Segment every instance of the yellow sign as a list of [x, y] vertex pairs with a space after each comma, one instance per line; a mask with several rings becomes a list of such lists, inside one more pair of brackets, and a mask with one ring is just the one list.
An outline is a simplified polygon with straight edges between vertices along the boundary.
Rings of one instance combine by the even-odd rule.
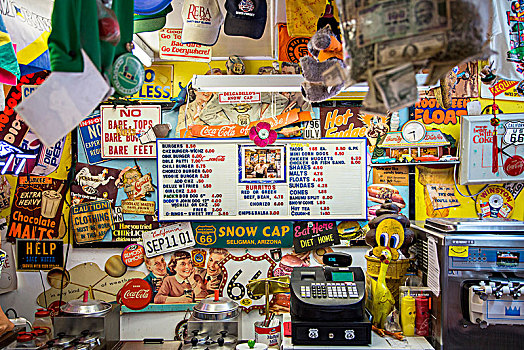
[[469, 247], [467, 246], [449, 246], [449, 256], [452, 257], [468, 257], [469, 249]]
[[490, 185], [477, 196], [476, 205], [477, 213], [481, 213], [482, 217], [501, 218], [509, 218], [512, 214], [515, 207], [515, 201], [512, 194], [502, 186]]
[[173, 95], [173, 65], [153, 65], [150, 67], [145, 69], [145, 78], [144, 83], [139, 92], [132, 96], [130, 99], [151, 102], [170, 102], [170, 100]]

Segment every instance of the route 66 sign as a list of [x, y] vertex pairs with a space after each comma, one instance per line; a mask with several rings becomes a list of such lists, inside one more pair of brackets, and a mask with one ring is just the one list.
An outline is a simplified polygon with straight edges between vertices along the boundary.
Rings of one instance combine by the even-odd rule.
[[194, 229], [195, 235], [195, 239], [197, 243], [198, 244], [206, 246], [212, 245], [212, 244], [216, 243], [217, 239], [216, 233], [216, 229], [214, 226], [210, 225], [199, 225]]
[[[264, 309], [265, 305], [265, 296], [254, 296], [246, 287], [249, 281], [254, 279], [271, 277], [276, 264], [267, 253], [260, 256], [254, 256], [248, 253], [238, 257], [230, 254], [219, 263], [224, 275], [220, 287], [222, 294], [239, 303], [239, 306], [247, 313], [254, 309]], [[247, 259], [256, 263], [246, 263]]]
[[511, 145], [520, 145], [524, 144], [524, 121], [509, 121], [504, 124], [505, 132], [503, 138], [503, 143]]

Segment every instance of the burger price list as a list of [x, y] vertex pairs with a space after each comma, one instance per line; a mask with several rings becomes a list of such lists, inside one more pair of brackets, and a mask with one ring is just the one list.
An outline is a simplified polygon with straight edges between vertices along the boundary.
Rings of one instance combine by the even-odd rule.
[[236, 169], [236, 156], [235, 149], [227, 145], [216, 144], [212, 145], [200, 145], [192, 143], [159, 143], [159, 157], [158, 162], [160, 178], [162, 189], [159, 200], [164, 206], [163, 210], [166, 217], [193, 216], [237, 216], [236, 189], [232, 184], [236, 183], [236, 173], [230, 169]]
[[347, 145], [303, 143], [292, 143], [289, 148], [289, 203], [291, 216], [307, 216], [311, 215], [332, 216], [355, 214], [359, 214], [360, 208], [350, 203], [359, 203], [363, 200], [361, 195], [363, 156], [361, 146], [357, 145]]

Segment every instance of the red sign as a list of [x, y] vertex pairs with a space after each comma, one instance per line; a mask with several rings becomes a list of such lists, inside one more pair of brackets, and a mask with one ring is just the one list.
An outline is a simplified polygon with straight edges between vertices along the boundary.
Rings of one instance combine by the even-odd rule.
[[503, 168], [506, 174], [510, 176], [517, 176], [521, 175], [524, 171], [524, 158], [518, 155], [514, 155], [514, 156], [508, 158], [505, 162]]
[[46, 71], [41, 71], [43, 72], [34, 73], [22, 76], [16, 86], [11, 87], [5, 99], [5, 108], [0, 114], [0, 139], [16, 146], [20, 146], [24, 137], [29, 129], [27, 125], [22, 121], [14, 109], [23, 98], [22, 89], [23, 85], [41, 85], [49, 73]]
[[119, 302], [124, 305], [130, 309], [135, 310], [139, 310], [144, 308], [150, 303], [152, 295], [152, 290], [150, 286], [146, 280], [136, 278], [130, 280], [123, 286], [119, 292]]
[[121, 257], [122, 261], [126, 266], [131, 267], [137, 267], [141, 265], [144, 261], [144, 256], [145, 252], [143, 246], [136, 244], [129, 244], [123, 251]]
[[501, 80], [489, 88], [494, 97], [510, 89], [518, 84], [520, 82], [516, 81]]

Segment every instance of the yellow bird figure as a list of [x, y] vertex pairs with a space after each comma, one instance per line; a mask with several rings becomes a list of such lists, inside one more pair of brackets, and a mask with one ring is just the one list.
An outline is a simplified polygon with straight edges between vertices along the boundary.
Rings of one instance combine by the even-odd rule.
[[371, 312], [373, 317], [373, 324], [377, 327], [383, 329], [387, 317], [393, 309], [395, 304], [395, 301], [392, 294], [386, 284], [386, 273], [392, 257], [391, 249], [387, 247], [381, 252], [380, 256], [381, 264], [378, 277], [376, 281], [371, 277], [372, 304], [372, 308]]

